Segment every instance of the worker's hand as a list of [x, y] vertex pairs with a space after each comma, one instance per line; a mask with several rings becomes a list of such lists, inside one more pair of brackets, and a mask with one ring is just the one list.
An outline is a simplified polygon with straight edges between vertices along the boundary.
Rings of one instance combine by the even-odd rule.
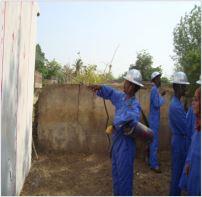
[[87, 88], [92, 91], [95, 92], [101, 89], [101, 85], [88, 85]]
[[190, 171], [190, 166], [191, 165], [187, 164], [185, 166], [185, 172], [186, 176], [188, 176]]
[[165, 89], [163, 92], [162, 90], [161, 96], [164, 96], [166, 93]]

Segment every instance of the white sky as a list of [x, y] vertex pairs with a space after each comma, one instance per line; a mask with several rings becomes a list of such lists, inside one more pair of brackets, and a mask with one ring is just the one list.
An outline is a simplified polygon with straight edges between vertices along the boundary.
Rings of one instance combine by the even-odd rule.
[[174, 63], [171, 57], [173, 54], [173, 31], [175, 27], [179, 22], [181, 17], [187, 12], [189, 13], [195, 4], [200, 5], [200, 1], [83, 1], [39, 1], [40, 16], [38, 18], [38, 32], [37, 41], [41, 46], [47, 58], [51, 60], [54, 58], [62, 64], [73, 64], [78, 57], [77, 52], [80, 51], [81, 58], [85, 64], [97, 64], [100, 70], [104, 70], [106, 63], [109, 63], [116, 47], [121, 44], [112, 63], [112, 74], [117, 77], [127, 70], [130, 64], [135, 63], [137, 52], [145, 48], [153, 57], [153, 67], [163, 65], [163, 75], [169, 77], [173, 74]]

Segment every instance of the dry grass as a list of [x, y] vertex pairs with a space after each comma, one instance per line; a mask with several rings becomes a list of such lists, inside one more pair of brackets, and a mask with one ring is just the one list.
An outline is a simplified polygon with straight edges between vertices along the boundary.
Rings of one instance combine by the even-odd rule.
[[[74, 154], [64, 154], [60, 153], [58, 154], [50, 154], [46, 155], [42, 154], [39, 155], [39, 160], [33, 160], [31, 170], [27, 178], [22, 191], [21, 194], [25, 196], [38, 195], [42, 196], [45, 195], [64, 196], [75, 195], [79, 196], [92, 195], [112, 195], [111, 161], [107, 155], [96, 155]], [[161, 166], [163, 173], [157, 174], [149, 169], [149, 167], [142, 160], [138, 159], [135, 162], [134, 195], [159, 195], [163, 196], [168, 195], [170, 176], [169, 152], [165, 152], [160, 155], [161, 161]]]

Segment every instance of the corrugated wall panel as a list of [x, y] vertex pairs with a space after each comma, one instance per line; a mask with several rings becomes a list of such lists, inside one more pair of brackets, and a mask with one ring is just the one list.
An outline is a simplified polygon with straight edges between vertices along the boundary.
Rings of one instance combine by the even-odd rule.
[[36, 21], [38, 8], [35, 2], [25, 2], [21, 1], [9, 2], [3, 1], [5, 2], [1, 2], [1, 21], [3, 21], [1, 31], [1, 43], [0, 47], [1, 53], [1, 88], [1, 148], [1, 185], [2, 195], [18, 195], [23, 185], [26, 176], [30, 168], [31, 162], [31, 152], [32, 130], [32, 109], [34, 85], [34, 64], [35, 56], [36, 34]]

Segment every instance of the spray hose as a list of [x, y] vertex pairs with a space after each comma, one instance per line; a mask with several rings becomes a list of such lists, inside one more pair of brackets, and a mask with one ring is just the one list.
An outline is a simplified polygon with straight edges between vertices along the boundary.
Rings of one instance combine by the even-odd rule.
[[[107, 117], [106, 121], [105, 128], [106, 130], [108, 126], [109, 116], [109, 115], [106, 104], [105, 100], [103, 97], [103, 101], [106, 114]], [[106, 134], [108, 141], [108, 151], [110, 151], [111, 146], [111, 142], [109, 134], [106, 133]]]

